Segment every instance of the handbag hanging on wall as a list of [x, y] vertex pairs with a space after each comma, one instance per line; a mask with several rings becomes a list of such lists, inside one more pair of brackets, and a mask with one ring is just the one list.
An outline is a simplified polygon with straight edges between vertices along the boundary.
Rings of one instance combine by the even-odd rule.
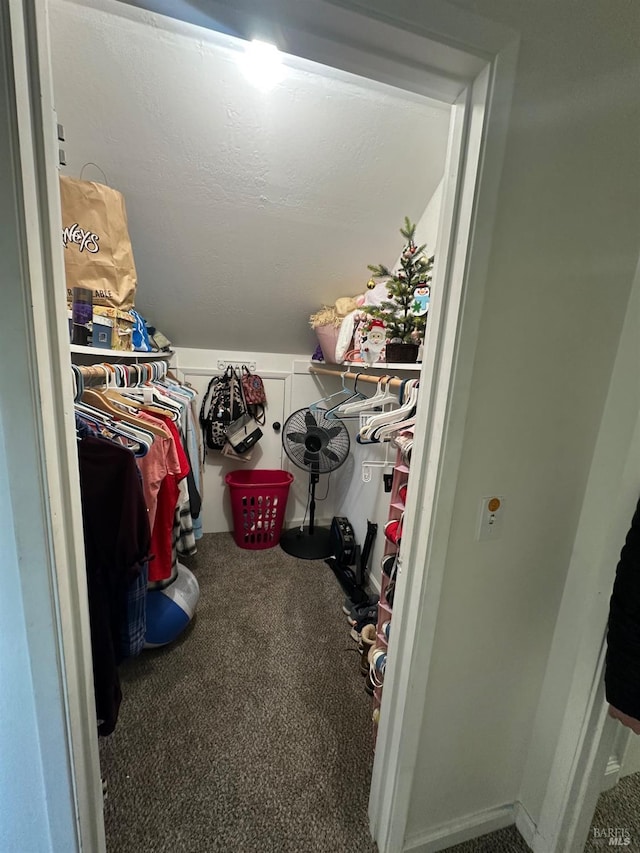
[[247, 411], [260, 425], [265, 426], [266, 418], [265, 406], [267, 402], [266, 392], [262, 378], [258, 375], [251, 372], [247, 366], [243, 364], [241, 379], [242, 390]]
[[249, 413], [244, 393], [243, 383], [240, 378], [234, 370], [232, 370], [232, 386], [237, 383], [240, 390], [240, 394], [244, 411], [239, 418], [229, 424], [226, 430], [226, 439], [236, 453], [243, 454], [247, 452], [259, 441], [263, 434], [258, 423], [253, 416]]
[[221, 374], [212, 378], [203, 397], [199, 418], [205, 444], [208, 449], [222, 450], [227, 440], [227, 429], [231, 423], [239, 418], [245, 412], [241, 394], [240, 382], [234, 381], [234, 373], [233, 368], [229, 367]]

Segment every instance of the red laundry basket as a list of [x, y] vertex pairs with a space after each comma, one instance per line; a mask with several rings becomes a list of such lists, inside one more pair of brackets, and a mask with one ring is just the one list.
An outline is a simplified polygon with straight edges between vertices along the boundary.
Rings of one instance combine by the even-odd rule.
[[278, 544], [284, 519], [289, 489], [294, 478], [290, 473], [283, 470], [233, 470], [224, 477], [230, 492], [234, 529], [233, 533], [236, 544], [241, 548], [254, 550], [271, 548]]

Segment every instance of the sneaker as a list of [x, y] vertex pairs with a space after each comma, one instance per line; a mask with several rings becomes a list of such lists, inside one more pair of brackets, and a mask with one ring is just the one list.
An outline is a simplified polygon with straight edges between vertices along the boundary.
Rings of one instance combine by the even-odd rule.
[[366, 675], [369, 668], [368, 657], [369, 649], [376, 641], [376, 627], [373, 623], [369, 623], [362, 628], [361, 635], [361, 639], [359, 645], [359, 650], [361, 655], [360, 666], [360, 671], [363, 676]]
[[361, 634], [366, 625], [371, 625], [375, 626], [377, 623], [377, 607], [376, 612], [355, 623], [351, 628], [350, 635], [356, 642], [361, 643]]
[[352, 600], [350, 597], [346, 597], [343, 604], [342, 609], [346, 616], [351, 616], [353, 609], [366, 607], [377, 603], [379, 599], [379, 595], [365, 595], [362, 600], [356, 601]]
[[348, 619], [349, 624], [353, 626], [358, 623], [371, 617], [377, 618], [378, 601], [369, 605], [361, 606], [356, 606], [351, 612], [351, 614]]
[[374, 692], [374, 685], [371, 679], [369, 669], [367, 669], [366, 677], [365, 682], [365, 690], [369, 695], [373, 696]]
[[389, 578], [393, 576], [395, 566], [396, 566], [397, 557], [397, 553], [393, 553], [385, 556], [382, 561], [382, 572]]

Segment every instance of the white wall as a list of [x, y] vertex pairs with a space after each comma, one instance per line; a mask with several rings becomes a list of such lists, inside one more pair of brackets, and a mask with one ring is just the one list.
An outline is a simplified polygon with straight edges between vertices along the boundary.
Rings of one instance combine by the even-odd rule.
[[3, 593], [0, 597], [0, 633], [3, 651], [0, 660], [0, 752], [2, 758], [2, 769], [0, 773], [0, 850], [20, 850], [23, 844], [25, 827], [30, 827], [32, 850], [52, 850], [49, 830], [32, 681], [25, 624], [19, 565], [13, 531], [13, 516], [9, 493], [9, 478], [5, 462], [4, 436], [0, 422], [0, 536], [0, 552], [3, 556]]
[[640, 737], [636, 736], [632, 734], [628, 744], [628, 746], [624, 756], [621, 775], [625, 776], [633, 774], [640, 773]]
[[[549, 663], [541, 691], [527, 761], [521, 798], [533, 820], [537, 820], [541, 810], [546, 778], [552, 762], [571, 684], [573, 668], [581, 649], [590, 647], [594, 656], [598, 655], [608, 616], [608, 605], [620, 552], [640, 493], [640, 385], [637, 380], [640, 349], [638, 326], [640, 315], [640, 270], [639, 266], [629, 302], [590, 473], [576, 538], [553, 641]], [[632, 745], [623, 762], [623, 773], [636, 772], [640, 750]], [[595, 608], [591, 604], [594, 594], [596, 598]]]
[[[394, 89], [298, 60], [288, 66], [286, 79], [271, 92], [261, 92], [246, 81], [237, 63], [239, 41], [107, 0], [88, 4], [55, 0], [50, 5], [56, 108], [66, 131], [67, 173], [77, 176], [85, 163], [92, 160], [102, 168], [111, 184], [125, 193], [139, 280], [137, 306], [179, 346], [238, 348], [239, 340], [256, 350], [276, 352], [311, 352], [315, 343], [306, 318], [322, 304], [365, 290], [369, 263], [394, 263], [403, 216], [417, 220], [442, 176], [449, 120], [449, 107]], [[84, 176], [102, 182], [101, 173], [90, 167]]]
[[[640, 219], [640, 162], [637, 156], [639, 105], [635, 94], [637, 18], [630, 6], [617, 8], [614, 16], [608, 3], [586, 0], [577, 15], [572, 3], [536, 4], [510, 0], [461, 0], [455, 4], [521, 30], [522, 38], [480, 331], [438, 623], [408, 826], [410, 837], [418, 840], [433, 829], [517, 799], [590, 465], [637, 256]], [[505, 495], [509, 506], [501, 541], [476, 544], [474, 534], [480, 497], [493, 491]], [[356, 6], [429, 28], [428, 11], [420, 2], [376, 0]]]

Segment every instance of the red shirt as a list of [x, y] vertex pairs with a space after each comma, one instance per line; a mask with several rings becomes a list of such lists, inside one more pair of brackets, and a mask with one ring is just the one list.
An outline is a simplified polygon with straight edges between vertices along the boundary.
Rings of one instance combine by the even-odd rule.
[[165, 580], [171, 577], [173, 561], [172, 550], [172, 540], [174, 519], [179, 493], [178, 483], [187, 476], [190, 470], [189, 462], [183, 448], [182, 443], [177, 427], [169, 417], [154, 413], [153, 414], [169, 431], [174, 442], [179, 464], [179, 470], [178, 474], [168, 473], [163, 479], [158, 494], [156, 513], [151, 540], [151, 551], [154, 557], [149, 564], [149, 581], [153, 582]]

